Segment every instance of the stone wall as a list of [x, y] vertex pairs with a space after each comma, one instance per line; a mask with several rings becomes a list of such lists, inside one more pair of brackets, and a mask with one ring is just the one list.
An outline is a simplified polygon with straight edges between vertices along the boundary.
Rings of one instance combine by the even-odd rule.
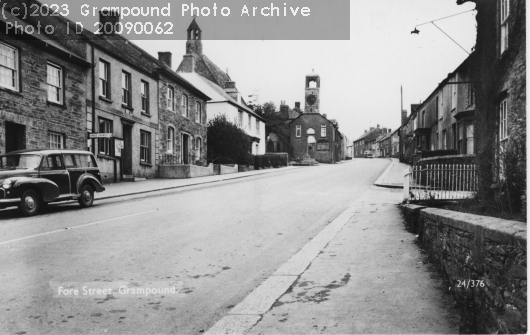
[[427, 252], [440, 267], [441, 272], [450, 281], [450, 289], [459, 305], [463, 307], [463, 319], [467, 321], [467, 331], [482, 333], [526, 333], [527, 329], [526, 227], [524, 223], [445, 210], [411, 205], [402, 205], [407, 228], [412, 232], [419, 235], [419, 240]]

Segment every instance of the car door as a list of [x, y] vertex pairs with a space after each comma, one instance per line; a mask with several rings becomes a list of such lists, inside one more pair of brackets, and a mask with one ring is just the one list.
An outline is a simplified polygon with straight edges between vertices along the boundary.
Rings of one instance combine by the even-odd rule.
[[41, 178], [47, 179], [57, 184], [59, 188], [59, 195], [65, 195], [70, 194], [70, 180], [68, 171], [65, 168], [62, 158], [60, 154], [52, 154], [44, 157], [39, 168], [39, 174]]
[[78, 194], [77, 186], [77, 182], [80, 176], [85, 173], [85, 168], [81, 164], [80, 158], [78, 154], [63, 154], [64, 159], [66, 168], [68, 171], [70, 178], [70, 186], [72, 194]]

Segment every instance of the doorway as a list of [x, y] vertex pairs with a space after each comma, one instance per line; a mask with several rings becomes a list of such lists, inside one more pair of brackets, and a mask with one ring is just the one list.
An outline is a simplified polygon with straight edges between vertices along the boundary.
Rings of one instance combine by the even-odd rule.
[[123, 167], [123, 175], [132, 177], [133, 173], [132, 150], [132, 137], [133, 127], [122, 123], [123, 129], [123, 135], [124, 147], [122, 151]]
[[26, 126], [21, 124], [13, 123], [14, 122], [5, 121], [5, 152], [8, 153], [14, 151], [26, 149]]
[[190, 136], [187, 134], [182, 134], [182, 158], [183, 164], [190, 164], [190, 152], [189, 148], [190, 140]]

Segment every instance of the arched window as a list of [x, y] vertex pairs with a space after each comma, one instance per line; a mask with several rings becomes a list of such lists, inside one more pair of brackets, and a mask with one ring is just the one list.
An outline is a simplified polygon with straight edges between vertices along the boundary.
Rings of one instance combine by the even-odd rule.
[[317, 88], [317, 82], [316, 80], [313, 80], [309, 81], [309, 88]]
[[195, 39], [199, 39], [199, 30], [195, 30]]
[[196, 160], [201, 160], [201, 155], [202, 143], [202, 139], [199, 137], [197, 137], [196, 140], [196, 156], [197, 154]]
[[174, 150], [174, 128], [170, 127], [168, 127], [167, 133], [167, 137], [166, 141], [167, 145], [167, 153], [173, 154]]
[[308, 130], [307, 128], [307, 135], [315, 135], [315, 130], [313, 128], [309, 128]]

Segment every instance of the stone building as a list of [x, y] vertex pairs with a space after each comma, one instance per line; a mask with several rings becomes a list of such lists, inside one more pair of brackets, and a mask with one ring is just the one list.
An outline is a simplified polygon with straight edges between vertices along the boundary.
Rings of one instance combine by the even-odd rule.
[[[526, 40], [526, 0], [499, 0], [493, 1], [459, 0], [456, 3], [475, 2], [477, 12], [477, 35], [474, 60], [470, 71], [476, 93], [476, 103], [475, 128], [477, 129], [475, 138], [476, 146], [479, 177], [479, 193], [485, 196], [483, 200], [492, 199], [495, 187], [491, 187], [507, 177], [504, 173], [503, 157], [512, 156], [518, 164], [513, 164], [511, 177], [515, 178], [508, 185], [526, 184]], [[508, 192], [513, 199], [521, 199], [522, 193], [513, 189]], [[493, 327], [491, 331], [507, 332], [509, 330]], [[516, 201], [515, 207], [521, 207], [520, 200]]]
[[179, 74], [188, 81], [202, 90], [212, 99], [208, 104], [208, 120], [214, 118], [215, 116], [225, 114], [228, 119], [240, 125], [244, 130], [251, 140], [252, 144], [250, 149], [252, 154], [264, 154], [266, 150], [265, 127], [265, 120], [251, 109], [246, 103], [241, 94], [236, 87], [236, 84], [227, 73], [223, 71], [203, 53], [202, 38], [202, 31], [194, 18], [187, 31], [186, 53], [177, 70]]
[[379, 124], [377, 127], [370, 127], [370, 129], [365, 131], [363, 134], [353, 141], [353, 149], [354, 157], [358, 158], [361, 157], [365, 157], [365, 151], [372, 151], [376, 138], [381, 135], [382, 131]]
[[[44, 17], [42, 23], [53, 24], [61, 34], [71, 33], [70, 39], [46, 39], [38, 34], [28, 34], [6, 35], [0, 32], [0, 154], [16, 150], [42, 148], [86, 149], [86, 122], [85, 113], [87, 104], [86, 100], [90, 91], [87, 90], [87, 74], [92, 65], [87, 60], [87, 51], [81, 37], [73, 31], [69, 31], [65, 21], [56, 17]], [[4, 25], [8, 22], [24, 26], [36, 24], [40, 18], [32, 16], [25, 21], [10, 15], [8, 10], [13, 2], [3, 2], [5, 13], [0, 18], [0, 25]]]
[[338, 124], [327, 119], [326, 116], [319, 113], [303, 113], [290, 122], [290, 139], [293, 159], [300, 160], [307, 156], [321, 163], [334, 163], [341, 160], [340, 148], [341, 144], [340, 133], [338, 130]]
[[207, 143], [207, 103], [211, 98], [188, 82], [180, 75], [171, 69], [172, 65], [171, 52], [159, 52], [159, 59], [162, 64], [156, 71], [158, 75], [159, 85], [159, 111], [160, 125], [159, 129], [161, 138], [160, 143], [161, 160], [162, 164], [191, 164], [206, 165]]

